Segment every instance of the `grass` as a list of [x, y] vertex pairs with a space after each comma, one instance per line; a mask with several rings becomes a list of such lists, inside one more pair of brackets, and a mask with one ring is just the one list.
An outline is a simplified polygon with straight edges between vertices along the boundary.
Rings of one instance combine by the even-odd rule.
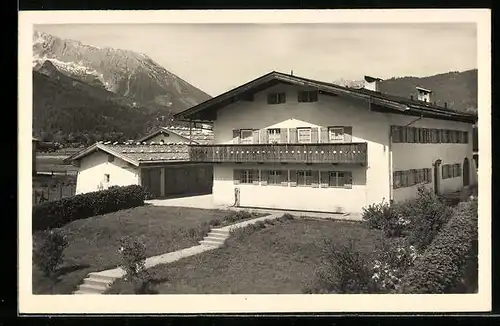
[[62, 164], [63, 159], [69, 156], [68, 155], [53, 153], [37, 153], [36, 160], [36, 165], [37, 171], [42, 172], [66, 172], [74, 174], [79, 169], [72, 165], [66, 164]]
[[[370, 230], [365, 224], [341, 221], [281, 218], [261, 225], [257, 225], [233, 233], [224, 246], [218, 249], [180, 260], [171, 264], [156, 266], [150, 269], [154, 279], [162, 281], [156, 286], [158, 292], [164, 294], [300, 294], [309, 283], [316, 267], [320, 262], [324, 244], [323, 239], [329, 239], [340, 244], [346, 243], [351, 239], [355, 239], [359, 250], [366, 253], [372, 253], [384, 240], [383, 234], [376, 230]], [[108, 293], [131, 294], [133, 290], [132, 285], [124, 280], [119, 280], [112, 285]]]
[[[143, 240], [147, 248], [147, 255], [152, 256], [189, 247], [197, 244], [209, 231], [209, 220], [220, 220], [229, 213], [222, 210], [209, 210], [192, 208], [151, 206], [147, 205], [72, 222], [61, 228], [67, 233], [69, 245], [65, 251], [65, 259], [60, 268], [58, 281], [55, 285], [42, 275], [35, 265], [33, 269], [33, 294], [48, 294], [53, 293], [64, 294], [73, 292], [81, 281], [91, 272], [114, 268], [119, 264], [120, 258], [118, 251], [119, 241], [122, 236], [130, 236], [137, 237]], [[34, 233], [34, 241], [39, 235]]]

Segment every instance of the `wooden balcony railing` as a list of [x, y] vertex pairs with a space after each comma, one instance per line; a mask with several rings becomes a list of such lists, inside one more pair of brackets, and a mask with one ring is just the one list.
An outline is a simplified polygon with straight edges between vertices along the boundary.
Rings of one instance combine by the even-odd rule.
[[224, 162], [233, 162], [240, 163], [249, 162], [264, 163], [268, 162], [285, 163], [343, 163], [366, 164], [367, 160], [367, 143], [320, 143], [316, 144], [230, 144], [208, 145], [189, 145], [190, 160], [194, 162], [203, 162], [207, 163]]

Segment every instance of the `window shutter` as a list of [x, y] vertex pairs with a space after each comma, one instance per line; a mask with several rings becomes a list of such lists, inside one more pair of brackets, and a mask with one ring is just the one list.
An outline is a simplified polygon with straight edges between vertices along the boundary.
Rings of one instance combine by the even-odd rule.
[[264, 186], [268, 185], [269, 174], [269, 170], [261, 170], [261, 185]]
[[352, 173], [353, 172], [348, 171], [344, 172], [345, 184], [344, 186], [347, 188], [352, 188]]
[[287, 134], [288, 136], [288, 129], [286, 128], [281, 128], [280, 131], [280, 142], [283, 143], [287, 143], [288, 139]]
[[391, 125], [391, 129], [392, 141], [394, 143], [398, 143], [402, 140], [400, 138], [399, 127], [393, 125], [392, 127]]
[[262, 129], [260, 132], [260, 142], [261, 144], [265, 144], [268, 143], [268, 130], [266, 129]]
[[468, 136], [469, 138], [467, 130], [464, 135], [465, 139], [464, 142], [466, 145], [469, 141], [469, 140]]
[[289, 128], [289, 136], [290, 140], [289, 142], [293, 144], [296, 143], [298, 143], [297, 134], [297, 128]]
[[233, 171], [233, 183], [236, 184], [240, 184], [241, 174], [241, 170], [235, 169]]
[[458, 168], [457, 172], [457, 176], [460, 177], [461, 175], [461, 173], [462, 169], [461, 164], [457, 164], [457, 170]]
[[289, 171], [290, 173], [290, 186], [294, 187], [297, 186], [297, 171], [295, 170], [291, 170]]
[[259, 185], [260, 178], [259, 177], [259, 171], [258, 169], [254, 169], [253, 171], [252, 169], [252, 184], [255, 185]]
[[393, 171], [393, 189], [396, 189], [400, 187], [401, 182], [400, 173], [399, 171], [395, 171], [394, 173]]
[[406, 143], [407, 141], [407, 129], [409, 128], [405, 127], [401, 127], [401, 141], [402, 143]]
[[253, 134], [252, 141], [253, 144], [259, 144], [259, 130], [253, 130]]
[[445, 168], [447, 166], [445, 165], [442, 166], [442, 172], [441, 170], [442, 174], [442, 179], [445, 179], [447, 176], [447, 172]]
[[312, 178], [311, 185], [314, 188], [318, 188], [319, 186], [319, 171], [314, 171], [314, 169], [311, 173]]
[[329, 172], [327, 171], [322, 171], [320, 174], [321, 179], [320, 180], [320, 184], [321, 188], [328, 188], [329, 186]]
[[329, 143], [329, 141], [328, 128], [326, 128], [322, 127], [320, 132], [321, 132], [320, 142], [323, 143]]
[[240, 131], [238, 128], [237, 130], [233, 130], [233, 143], [235, 144], [239, 144], [240, 142]]
[[311, 143], [318, 143], [319, 141], [319, 131], [317, 127], [312, 127], [311, 130]]
[[344, 131], [344, 142], [350, 143], [351, 141], [352, 143], [352, 127], [350, 126], [345, 126], [343, 127]]

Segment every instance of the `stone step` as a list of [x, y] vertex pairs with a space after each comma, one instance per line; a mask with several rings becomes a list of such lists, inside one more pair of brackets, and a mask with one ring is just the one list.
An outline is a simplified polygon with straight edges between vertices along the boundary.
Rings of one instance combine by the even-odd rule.
[[217, 233], [213, 233], [211, 232], [209, 233], [208, 233], [207, 237], [209, 237], [221, 239], [227, 239], [228, 237], [228, 235], [221, 234]]
[[105, 281], [97, 279], [98, 280], [91, 278], [86, 278], [85, 280], [84, 278], [83, 284], [94, 286], [108, 287], [107, 286], [112, 282], [106, 281]]
[[105, 283], [110, 283], [114, 282], [117, 278], [115, 277], [104, 275], [102, 275], [97, 272], [91, 272], [93, 273], [89, 273], [87, 278]]
[[199, 242], [200, 244], [209, 246], [218, 247], [222, 245], [224, 243], [219, 242], [215, 242], [210, 240], [203, 240]]
[[99, 294], [104, 292], [107, 288], [106, 286], [99, 286], [86, 284], [82, 284], [79, 286], [79, 290], [84, 292], [91, 293]]
[[225, 235], [229, 235], [230, 232], [229, 229], [213, 229], [209, 232], [211, 233]]
[[226, 239], [222, 238], [213, 237], [209, 235], [209, 236], [206, 237], [202, 240], [207, 241], [216, 242], [221, 244], [225, 242], [225, 240]]

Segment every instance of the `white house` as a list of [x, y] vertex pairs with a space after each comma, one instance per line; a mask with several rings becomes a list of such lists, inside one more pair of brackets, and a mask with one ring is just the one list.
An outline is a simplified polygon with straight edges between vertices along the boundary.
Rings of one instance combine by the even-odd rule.
[[117, 185], [122, 186], [134, 184], [142, 185], [152, 197], [206, 193], [212, 190], [213, 169], [211, 164], [189, 162], [188, 143], [205, 144], [212, 142], [214, 134], [210, 131], [185, 127], [172, 127], [170, 128], [160, 128], [135, 142], [117, 143], [103, 142], [92, 145], [67, 158], [65, 162], [70, 162], [78, 167], [76, 194], [95, 191]]
[[272, 72], [177, 114], [176, 119], [193, 122], [213, 122], [214, 144], [189, 146], [190, 162], [214, 163], [213, 199], [215, 204], [296, 210], [360, 213], [366, 205], [383, 201], [400, 201], [416, 196], [418, 184], [423, 184], [438, 193], [453, 192], [476, 181], [472, 147], [472, 127], [478, 117], [431, 104], [431, 90], [423, 90], [421, 101], [378, 93], [378, 78], [366, 77], [367, 87], [363, 89], [354, 89], [276, 72]]

